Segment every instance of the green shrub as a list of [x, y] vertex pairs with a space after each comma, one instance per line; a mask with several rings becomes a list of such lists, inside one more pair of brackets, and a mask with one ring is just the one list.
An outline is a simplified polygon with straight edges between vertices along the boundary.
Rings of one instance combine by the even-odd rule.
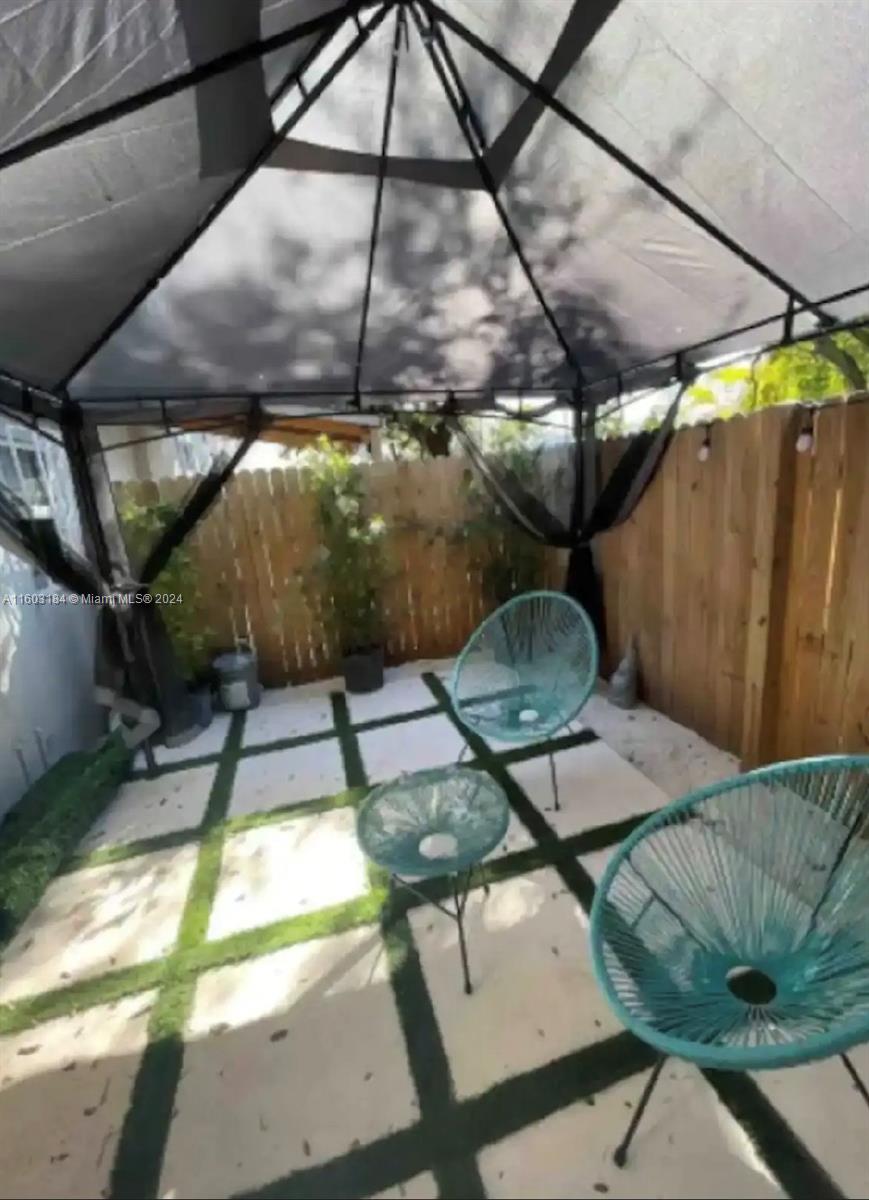
[[[183, 596], [183, 603], [160, 604], [161, 614], [179, 661], [188, 679], [195, 678], [208, 664], [214, 645], [215, 632], [204, 623], [202, 615], [202, 594], [198, 574], [190, 551], [183, 544], [174, 550], [166, 566], [150, 587], [154, 593]], [[179, 506], [168, 502], [145, 505], [129, 500], [122, 504], [119, 514], [126, 544], [134, 570], [139, 569], [164, 530], [172, 524], [178, 515]]]
[[315, 450], [308, 454], [303, 468], [307, 487], [315, 498], [317, 524], [321, 539], [318, 557], [309, 576], [301, 578], [302, 587], [317, 593], [322, 619], [328, 635], [342, 654], [382, 644], [384, 633], [382, 603], [383, 588], [387, 574], [383, 540], [387, 528], [382, 517], [369, 513], [364, 481], [364, 468], [326, 438], [321, 436]]
[[[458, 536], [468, 546], [472, 568], [480, 572], [484, 596], [491, 607], [499, 606], [515, 595], [542, 587], [546, 552], [540, 543], [513, 524], [476, 474], [469, 469], [464, 478], [470, 516]], [[489, 451], [500, 464], [505, 473], [511, 474], [532, 493], [538, 488], [538, 448], [533, 443], [528, 424], [503, 420], [496, 423], [490, 435]]]
[[51, 879], [113, 798], [129, 767], [131, 754], [118, 734], [113, 734], [96, 751], [71, 753], [57, 762], [33, 785], [0, 825], [0, 948], [7, 943], [39, 900]]

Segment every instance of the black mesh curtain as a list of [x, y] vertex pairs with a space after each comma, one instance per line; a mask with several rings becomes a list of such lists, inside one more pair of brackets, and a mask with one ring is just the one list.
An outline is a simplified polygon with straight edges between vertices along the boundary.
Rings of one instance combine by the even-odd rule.
[[[121, 621], [111, 619], [111, 612], [103, 619], [98, 648], [97, 682], [99, 699], [122, 713], [128, 699], [149, 704], [160, 716], [160, 738], [169, 745], [180, 744], [193, 738], [207, 719], [183, 675], [157, 604], [140, 603], [121, 611]], [[217, 449], [207, 470], [195, 480], [170, 523], [160, 531], [139, 562], [132, 564], [134, 578], [122, 580], [121, 592], [148, 594], [173, 554], [207, 512], [259, 434], [262, 424], [258, 405], [249, 412], [246, 430], [232, 451]]]
[[525, 535], [545, 545], [570, 551], [564, 589], [585, 608], [592, 620], [602, 646], [606, 646], [606, 625], [602, 590], [593, 555], [593, 539], [628, 519], [655, 475], [669, 443], [685, 386], [680, 384], [658, 429], [643, 431], [634, 436], [602, 487], [598, 485], [593, 415], [585, 424], [575, 443], [573, 471], [560, 474], [560, 486], [548, 497], [543, 480], [523, 480], [498, 453], [487, 452], [473, 435], [467, 422], [457, 417], [450, 418], [450, 426], [486, 488], [508, 520]]
[[36, 567], [66, 592], [89, 598], [98, 610], [95, 680], [97, 700], [122, 719], [129, 745], [136, 745], [159, 730], [160, 740], [171, 746], [189, 741], [203, 727], [204, 715], [181, 670], [158, 605], [150, 601], [152, 586], [176, 549], [211, 506], [262, 428], [258, 407], [251, 411], [246, 431], [233, 452], [217, 452], [208, 471], [198, 478], [179, 506], [175, 519], [160, 532], [131, 577], [109, 548], [105, 534], [106, 510], [101, 511], [95, 481], [106, 468], [100, 456], [94, 430], [89, 440], [78, 409], [70, 405], [64, 420], [64, 439], [77, 494], [84, 535], [90, 551], [90, 561], [62, 540], [51, 520], [36, 519], [24, 500], [0, 483], [0, 545]]
[[[152, 734], [160, 724], [154, 686], [136, 668], [137, 650], [141, 651], [140, 632], [135, 611], [123, 605], [121, 592], [115, 592], [117, 604], [98, 608], [97, 656], [95, 678], [97, 699], [123, 717], [129, 744], [134, 745]], [[114, 592], [97, 566], [86, 559], [60, 538], [53, 521], [35, 518], [26, 504], [4, 485], [0, 483], [0, 546], [39, 569], [64, 591], [97, 602], [108, 601]], [[156, 640], [159, 645], [161, 620], [156, 609], [149, 617], [149, 624], [158, 629]]]

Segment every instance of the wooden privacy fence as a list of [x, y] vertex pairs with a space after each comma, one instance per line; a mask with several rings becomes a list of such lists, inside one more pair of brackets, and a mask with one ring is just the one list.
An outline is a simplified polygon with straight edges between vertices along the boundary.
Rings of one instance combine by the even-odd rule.
[[[819, 753], [869, 751], [869, 484], [869, 402], [826, 406], [815, 413], [812, 450], [798, 454], [795, 443], [810, 414], [794, 408], [780, 408], [715, 424], [709, 429], [710, 455], [704, 463], [697, 456], [706, 431], [697, 427], [678, 432], [656, 478], [630, 520], [598, 541], [608, 617], [610, 666], [631, 634], [637, 638], [645, 696], [649, 703], [752, 764]], [[612, 443], [603, 452], [611, 465], [624, 443]]]
[[[799, 455], [794, 447], [806, 415], [796, 409], [775, 409], [711, 426], [709, 460], [698, 460], [704, 429], [678, 432], [657, 476], [630, 520], [597, 542], [610, 630], [605, 665], [612, 669], [629, 636], [637, 638], [644, 694], [649, 703], [751, 763], [815, 753], [869, 750], [869, 487], [869, 403], [825, 407], [815, 415], [812, 451]], [[318, 606], [305, 586], [319, 549], [313, 498], [295, 469], [239, 472], [189, 542], [199, 588], [198, 615], [215, 648], [248, 638], [258, 650], [263, 681], [269, 686], [331, 676], [339, 670], [337, 648], [329, 642]], [[393, 570], [384, 596], [388, 662], [454, 655], [492, 605], [477, 548], [454, 537], [469, 518], [465, 459], [452, 459], [372, 465], [367, 477], [372, 509], [387, 520], [387, 554]], [[118, 485], [119, 498], [179, 500], [190, 486], [187, 480]], [[540, 559], [540, 583], [558, 587], [563, 579], [565, 555], [553, 552]], [[509, 539], [522, 536], [505, 520], [492, 526], [488, 553], [506, 554]], [[624, 443], [603, 446], [604, 465], [614, 462]]]
[[[320, 547], [313, 494], [306, 490], [304, 472], [289, 468], [236, 473], [222, 495], [185, 544], [192, 557], [198, 622], [215, 649], [248, 639], [257, 649], [262, 681], [269, 687], [333, 676], [340, 671], [338, 647], [331, 643], [316, 595], [316, 562]], [[471, 516], [465, 480], [470, 467], [463, 458], [444, 458], [427, 461], [383, 462], [365, 469], [371, 513], [385, 517], [388, 578], [383, 601], [388, 663], [455, 655], [495, 602], [486, 593], [481, 554], [503, 555], [510, 539], [525, 538], [507, 522], [496, 522], [484, 547], [459, 537]], [[116, 495], [121, 511], [129, 499], [143, 505], [181, 501], [190, 490], [189, 478], [117, 484]], [[560, 565], [554, 556], [541, 554], [540, 583], [560, 584]]]

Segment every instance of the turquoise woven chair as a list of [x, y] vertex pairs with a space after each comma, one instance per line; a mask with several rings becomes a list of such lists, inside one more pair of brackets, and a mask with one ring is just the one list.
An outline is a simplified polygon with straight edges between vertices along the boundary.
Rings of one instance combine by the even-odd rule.
[[691, 794], [656, 813], [635, 830], [612, 859], [597, 890], [591, 916], [591, 943], [595, 972], [608, 1001], [625, 1025], [661, 1054], [614, 1158], [620, 1167], [667, 1056], [676, 1056], [705, 1068], [751, 1070], [795, 1065], [838, 1054], [867, 1104], [869, 1095], [845, 1051], [869, 1038], [869, 755], [818, 758], [766, 767]]
[[[580, 605], [564, 594], [548, 591], [536, 591], [516, 596], [489, 616], [473, 634], [456, 663], [451, 682], [451, 700], [457, 716], [473, 733], [505, 743], [528, 743], [552, 737], [575, 718], [592, 692], [598, 673], [598, 647], [593, 625]], [[554, 760], [550, 751], [550, 770], [556, 809], [559, 801]]]

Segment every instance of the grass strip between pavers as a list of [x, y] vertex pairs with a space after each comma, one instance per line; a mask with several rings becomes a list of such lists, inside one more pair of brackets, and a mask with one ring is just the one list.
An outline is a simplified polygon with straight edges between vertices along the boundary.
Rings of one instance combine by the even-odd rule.
[[216, 765], [220, 760], [222, 751], [213, 751], [206, 754], [161, 764], [157, 764], [153, 770], [146, 768], [137, 768], [129, 770], [126, 777], [128, 781], [156, 779], [172, 773], [203, 766]]
[[[294, 748], [328, 740], [336, 736], [335, 728], [328, 729], [255, 743], [240, 748], [239, 755], [244, 759], [267, 753]], [[154, 778], [196, 766], [211, 765], [220, 761], [222, 750], [158, 765], [152, 773], [146, 768], [137, 768], [129, 772], [127, 778], [134, 780]], [[391, 726], [398, 725], [436, 715], [441, 711], [439, 704], [434, 704], [418, 709], [370, 719], [351, 725], [356, 732], [365, 732]], [[344, 693], [333, 693], [333, 695], [344, 695]]]
[[486, 742], [488, 753], [503, 765], [511, 765], [531, 759], [579, 746], [593, 743], [599, 740], [598, 735], [591, 729], [584, 728], [577, 731], [570, 731], [552, 738], [528, 744], [516, 746], [500, 751], [493, 751]]
[[[202, 839], [203, 823], [196, 826], [122, 844], [97, 849], [88, 853], [74, 856], [67, 860], [60, 873], [69, 873], [97, 866], [117, 863], [152, 852], [198, 842]], [[224, 836], [283, 821], [345, 807], [355, 807], [367, 793], [367, 788], [350, 788], [336, 794], [293, 803], [264, 811], [227, 818], [222, 823]]]
[[[439, 703], [408, 713], [352, 724], [344, 692], [331, 695], [336, 727], [285, 739], [279, 739], [238, 750], [240, 759], [267, 753], [338, 739], [347, 773], [348, 764], [342, 737], [445, 713], [445, 707]], [[84, 854], [73, 854], [61, 866], [59, 873], [68, 873], [91, 867], [111, 864], [159, 850], [200, 841], [202, 824], [186, 829], [98, 849]], [[350, 787], [341, 793], [293, 803], [271, 810], [227, 818], [226, 833], [232, 833], [303, 815], [311, 815], [334, 808], [357, 805], [368, 791], [368, 787]], [[492, 757], [506, 766], [599, 740], [590, 728], [570, 732], [548, 741], [512, 746], [496, 752], [487, 746], [486, 762]], [[214, 765], [220, 761], [219, 753], [158, 767], [154, 779], [199, 765]], [[364, 768], [354, 739], [350, 753], [348, 778], [365, 779]], [[465, 768], [487, 769], [485, 763], [475, 756], [463, 761]], [[136, 771], [130, 779], [148, 778], [146, 771]]]
[[375, 718], [356, 723], [351, 722], [353, 731], [357, 734], [411, 722], [439, 715], [441, 711], [440, 706], [435, 704], [421, 708], [391, 715], [387, 717]]
[[[297, 943], [376, 923], [387, 898], [386, 874], [370, 863], [369, 878], [372, 890], [365, 895], [312, 913], [302, 914], [200, 944], [173, 955], [172, 977], [186, 979], [205, 971], [269, 953]], [[166, 959], [111, 972], [29, 999], [0, 1006], [0, 1034], [22, 1031], [51, 1018], [106, 1003], [155, 985], [166, 971]], [[486, 883], [502, 882], [554, 864], [560, 859], [598, 850], [622, 840], [647, 814], [640, 814], [627, 820], [572, 835], [547, 847], [533, 846], [489, 860], [475, 880], [474, 890]], [[403, 896], [409, 911], [430, 901], [451, 899], [450, 882], [433, 878], [417, 885], [423, 897], [404, 891]], [[344, 799], [353, 794], [349, 791], [341, 794]]]
[[356, 899], [313, 912], [275, 922], [267, 926], [239, 932], [223, 939], [203, 943], [187, 953], [183, 958], [181, 969], [192, 974], [257, 958], [298, 943], [317, 939], [376, 923], [386, 898], [385, 889], [378, 889]]
[[188, 981], [183, 983], [170, 982], [161, 989], [149, 1021], [148, 1042], [143, 1052], [133, 1086], [130, 1102], [123, 1123], [110, 1179], [109, 1196], [141, 1200], [158, 1196], [161, 1171], [175, 1103], [175, 1097], [183, 1066], [184, 1048], [183, 1030], [192, 1005], [195, 983]]
[[351, 787], [332, 795], [292, 803], [265, 811], [229, 818], [225, 823], [226, 834], [231, 834], [305, 816], [313, 815], [346, 807], [356, 807], [367, 794], [369, 789], [365, 787]]
[[157, 851], [179, 847], [199, 840], [200, 835], [199, 826], [188, 829], [173, 831], [147, 838], [139, 839], [127, 843], [98, 848], [90, 852], [73, 855], [66, 860], [61, 869], [60, 874], [67, 874], [90, 868], [114, 864]]
[[118, 970], [92, 978], [79, 981], [67, 986], [0, 1006], [0, 1035], [22, 1032], [48, 1021], [121, 999], [127, 996], [153, 988], [163, 981], [166, 971], [166, 961], [161, 959]]
[[[455, 1101], [454, 1090], [447, 1056], [407, 915], [409, 908], [408, 897], [389, 888], [387, 873], [369, 861], [368, 878], [373, 885], [382, 884], [389, 899], [380, 912], [381, 933], [386, 951], [391, 987], [404, 1039], [409, 1068], [419, 1101], [423, 1129], [435, 1131], [445, 1119]], [[441, 1197], [455, 1196], [468, 1200], [485, 1196], [475, 1157], [461, 1156], [440, 1156], [427, 1164], [434, 1174]], [[345, 694], [333, 693], [332, 698], [333, 710], [347, 781], [351, 787], [365, 787], [368, 782], [355, 730], [350, 721]]]
[[[393, 890], [382, 920], [382, 934], [385, 944], [394, 999], [403, 1034], [410, 1072], [419, 1101], [421, 1133], [429, 1151], [428, 1169], [434, 1174], [440, 1197], [455, 1197], [467, 1200], [485, 1196], [476, 1157], [442, 1141], [442, 1131], [450, 1122], [450, 1115], [457, 1101], [447, 1055], [407, 914], [408, 908], [406, 897]], [[456, 987], [462, 987], [456, 970]]]
[[262, 742], [254, 743], [241, 749], [239, 753], [240, 758], [245, 760], [276, 752], [290, 750], [325, 742], [332, 740], [336, 737], [334, 727], [325, 729]]
[[334, 725], [340, 748], [347, 784], [349, 788], [368, 787], [368, 781], [356, 736], [351, 723], [346, 695], [342, 692], [335, 692], [330, 695], [333, 712]]
[[387, 897], [386, 889], [380, 885], [361, 897], [340, 904], [237, 933], [219, 940], [207, 941], [183, 951], [176, 951], [171, 957], [115, 971], [31, 998], [0, 1006], [0, 1035], [26, 1031], [46, 1021], [105, 1004], [167, 982], [193, 982], [202, 972], [256, 958], [293, 945], [353, 929], [376, 924]]
[[[164, 766], [158, 775], [206, 762], [219, 763], [202, 826], [97, 852], [71, 861], [65, 869], [114, 862], [153, 850], [202, 840], [174, 951], [167, 959], [119, 970], [0, 1008], [0, 1034], [22, 1030], [63, 1015], [157, 987], [148, 1036], [122, 1130], [111, 1178], [111, 1197], [156, 1197], [184, 1056], [184, 1029], [192, 1006], [197, 976], [203, 971], [260, 956], [290, 945], [381, 921], [391, 980], [420, 1106], [420, 1122], [318, 1166], [286, 1176], [249, 1194], [257, 1197], [332, 1196], [368, 1194], [394, 1186], [424, 1171], [434, 1172], [442, 1198], [484, 1196], [476, 1156], [482, 1148], [649, 1067], [655, 1052], [626, 1032], [499, 1083], [471, 1100], [456, 1100], [445, 1051], [407, 914], [425, 900], [405, 892], [388, 895], [382, 871], [369, 870], [370, 893], [345, 903], [210, 942], [205, 939], [220, 871], [223, 842], [228, 834], [300, 815], [358, 804], [369, 789], [355, 733], [399, 719], [352, 724], [344, 694], [332, 694], [335, 733], [288, 740], [265, 749], [338, 737], [349, 787], [345, 792], [276, 810], [228, 819], [227, 813], [238, 760], [264, 748], [241, 749], [244, 715], [234, 716], [222, 753]], [[595, 885], [575, 857], [621, 841], [648, 813], [560, 839], [506, 768], [511, 763], [596, 740], [590, 729], [498, 754], [457, 720], [442, 682], [429, 672], [423, 676], [437, 703], [401, 717], [410, 720], [442, 711], [454, 722], [475, 755], [473, 766], [486, 771], [505, 789], [512, 808], [536, 841], [533, 847], [488, 862], [484, 873], [488, 882], [507, 879], [551, 865], [587, 912]], [[752, 1081], [742, 1073], [703, 1072], [718, 1095], [749, 1136], [767, 1166], [791, 1197], [840, 1199], [842, 1193]], [[422, 887], [435, 900], [446, 896], [446, 883], [434, 880]]]
[[165, 977], [149, 1021], [148, 1041], [137, 1073], [111, 1173], [110, 1195], [117, 1200], [145, 1200], [158, 1195], [161, 1171], [184, 1055], [184, 1030], [193, 1002], [195, 979], [175, 977], [183, 972], [183, 955], [204, 943], [219, 875], [225, 822], [232, 793], [244, 723], [244, 714], [233, 715], [202, 823], [202, 839], [195, 871], [180, 922], [175, 950], [166, 961]]

